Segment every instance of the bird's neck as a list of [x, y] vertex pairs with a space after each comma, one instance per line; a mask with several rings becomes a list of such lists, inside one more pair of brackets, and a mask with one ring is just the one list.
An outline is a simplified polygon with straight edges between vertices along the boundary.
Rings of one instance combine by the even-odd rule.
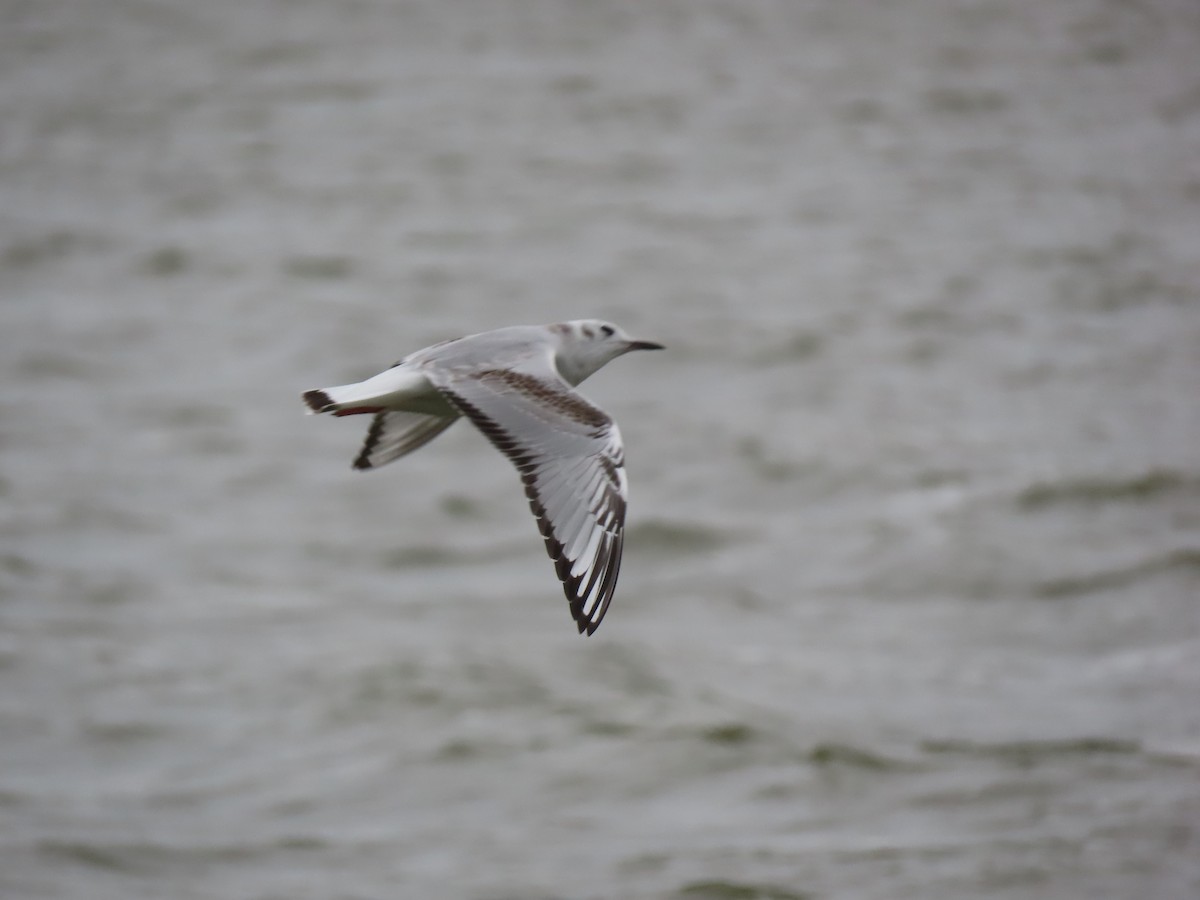
[[555, 355], [555, 365], [561, 375], [570, 385], [575, 386], [597, 371], [607, 363], [607, 359], [595, 359], [560, 352]]

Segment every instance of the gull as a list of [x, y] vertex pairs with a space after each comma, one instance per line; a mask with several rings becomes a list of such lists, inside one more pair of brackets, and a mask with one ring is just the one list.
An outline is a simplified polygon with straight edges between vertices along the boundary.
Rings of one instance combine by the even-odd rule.
[[601, 320], [587, 319], [540, 326], [512, 326], [439, 343], [410, 354], [386, 370], [362, 382], [303, 392], [310, 413], [374, 416], [353, 468], [370, 470], [400, 458], [431, 441], [464, 415], [517, 467], [530, 506], [580, 633], [593, 634], [603, 619], [614, 592], [621, 561], [627, 492], [622, 439], [615, 420], [573, 388], [612, 360], [632, 350], [664, 349], [659, 343], [632, 339], [616, 325]]

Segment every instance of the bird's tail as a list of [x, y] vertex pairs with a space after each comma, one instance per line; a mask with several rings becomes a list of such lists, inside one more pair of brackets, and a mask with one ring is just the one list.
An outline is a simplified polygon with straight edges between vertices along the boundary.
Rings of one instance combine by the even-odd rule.
[[369, 388], [364, 388], [361, 383], [304, 391], [302, 398], [309, 408], [309, 414], [330, 413], [336, 416], [342, 416], [358, 414], [378, 414], [383, 408], [377, 405], [373, 405], [370, 401], [378, 399], [378, 392]]

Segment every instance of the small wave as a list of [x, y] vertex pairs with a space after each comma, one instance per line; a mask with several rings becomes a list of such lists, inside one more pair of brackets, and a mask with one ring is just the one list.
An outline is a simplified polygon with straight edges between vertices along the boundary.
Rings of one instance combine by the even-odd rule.
[[0, 808], [18, 808], [27, 805], [32, 805], [34, 799], [29, 795], [23, 794], [16, 791], [0, 788]]
[[155, 723], [140, 721], [126, 721], [122, 722], [90, 722], [83, 725], [83, 730], [89, 739], [106, 743], [124, 744], [156, 739], [166, 734], [169, 730]]
[[793, 481], [804, 474], [802, 466], [795, 461], [779, 454], [770, 452], [760, 437], [754, 436], [740, 441], [737, 448], [738, 455], [749, 464], [750, 468], [764, 481]]
[[714, 549], [727, 541], [728, 537], [715, 529], [700, 525], [659, 519], [653, 519], [638, 523], [629, 529], [626, 536], [626, 545], [635, 545], [642, 549], [653, 550], [665, 553], [684, 553]]
[[434, 752], [434, 759], [439, 762], [448, 763], [468, 762], [492, 755], [497, 747], [480, 741], [475, 741], [463, 738], [455, 738], [444, 743]]
[[1200, 548], [1183, 548], [1123, 567], [1083, 574], [1045, 580], [1036, 586], [1035, 593], [1044, 598], [1057, 598], [1082, 595], [1125, 587], [1145, 578], [1175, 571], [1200, 573]]
[[114, 872], [128, 872], [137, 871], [139, 867], [134, 859], [140, 851], [145, 852], [145, 844], [139, 847], [107, 845], [77, 841], [44, 840], [38, 843], [38, 848], [41, 852], [56, 858]]
[[767, 338], [761, 348], [756, 353], [752, 361], [755, 365], [768, 366], [790, 365], [808, 361], [819, 356], [824, 349], [826, 343], [820, 334], [810, 331], [796, 331], [781, 338], [775, 337]]
[[896, 759], [849, 745], [836, 743], [822, 743], [815, 745], [808, 754], [808, 759], [814, 764], [820, 766], [831, 766], [835, 765], [874, 771], [905, 771], [913, 769], [913, 765], [906, 761]]
[[0, 573], [23, 577], [33, 575], [38, 568], [36, 564], [26, 557], [14, 552], [0, 554]]
[[385, 551], [380, 554], [379, 560], [382, 567], [391, 570], [401, 570], [413, 568], [438, 567], [445, 567], [469, 561], [464, 554], [446, 546], [429, 544], [394, 548]]
[[1162, 744], [1145, 747], [1146, 757], [1156, 763], [1174, 767], [1182, 766], [1191, 768], [1200, 767], [1200, 744], [1194, 743], [1190, 744]]
[[814, 895], [803, 893], [773, 885], [751, 884], [720, 880], [690, 882], [679, 889], [676, 896], [688, 900], [807, 900]]
[[444, 495], [440, 498], [439, 503], [441, 510], [449, 517], [462, 519], [478, 515], [480, 510], [480, 503], [473, 498], [462, 494], [453, 493]]
[[24, 269], [57, 262], [74, 253], [82, 251], [94, 251], [106, 249], [109, 243], [108, 239], [98, 233], [67, 230], [55, 230], [39, 235], [26, 237], [7, 244], [0, 253], [0, 268]]
[[150, 407], [142, 411], [148, 422], [171, 428], [216, 428], [233, 425], [233, 419], [230, 408], [225, 405], [208, 402], [182, 402], [172, 399], [170, 404], [162, 404]]
[[637, 726], [631, 723], [623, 722], [612, 719], [586, 719], [580, 729], [583, 734], [605, 738], [616, 738], [629, 737], [637, 731]]
[[356, 718], [379, 707], [393, 708], [398, 704], [410, 705], [420, 707], [436, 707], [450, 701], [446, 689], [418, 663], [411, 660], [396, 660], [366, 668], [353, 677], [350, 696], [347, 702], [339, 703], [336, 707], [335, 720], [338, 724], [347, 717]]
[[286, 259], [282, 264], [283, 272], [296, 279], [325, 281], [346, 279], [353, 273], [354, 262], [350, 257], [339, 255], [329, 255], [325, 256], [296, 256]]
[[735, 722], [731, 722], [711, 726], [702, 730], [701, 735], [702, 739], [710, 743], [727, 746], [745, 745], [755, 740], [758, 734], [754, 728], [743, 723]]
[[926, 91], [925, 100], [925, 107], [934, 114], [958, 116], [981, 116], [994, 114], [1008, 109], [1011, 104], [1011, 98], [1003, 92], [991, 89], [965, 88], [957, 86], [939, 86]]
[[920, 749], [928, 754], [973, 756], [999, 759], [1024, 765], [1060, 758], [1083, 756], [1093, 756], [1134, 755], [1142, 752], [1141, 744], [1135, 741], [1098, 737], [1082, 737], [1054, 740], [1034, 740], [987, 743], [964, 740], [929, 740], [921, 742]]
[[1143, 502], [1153, 500], [1171, 493], [1183, 492], [1200, 493], [1200, 478], [1170, 469], [1152, 469], [1138, 475], [1118, 478], [1094, 477], [1035, 483], [1019, 492], [1016, 501], [1019, 508], [1034, 511], [1061, 505], [1090, 505], [1115, 502]]
[[59, 861], [69, 862], [112, 872], [135, 874], [154, 871], [183, 862], [232, 862], [248, 859], [282, 850], [309, 850], [327, 845], [322, 839], [309, 836], [284, 836], [277, 840], [255, 845], [241, 843], [237, 844], [184, 847], [145, 842], [112, 842], [56, 839], [51, 838], [38, 841], [36, 847], [38, 852]]
[[163, 245], [146, 254], [141, 262], [141, 269], [143, 273], [154, 277], [164, 278], [178, 275], [182, 273], [189, 267], [190, 261], [186, 251], [175, 245]]
[[95, 360], [86, 358], [76, 353], [47, 350], [32, 352], [17, 361], [17, 372], [22, 378], [37, 381], [65, 380], [98, 382], [109, 376], [112, 368]]

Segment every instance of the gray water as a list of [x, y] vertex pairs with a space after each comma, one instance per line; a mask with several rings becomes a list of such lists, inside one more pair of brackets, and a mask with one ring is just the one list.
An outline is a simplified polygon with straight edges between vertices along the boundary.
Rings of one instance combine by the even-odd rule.
[[[2, 898], [598, 900], [602, 898], [1194, 898], [1200, 886], [1200, 8], [1190, 0], [913, 0], [909, 2], [507, 2], [15, 0], [0, 5], [0, 890]], [[625, 562], [613, 609], [594, 638], [577, 636], [511, 466], [466, 424], [382, 472], [351, 472], [364, 422], [305, 417], [299, 391], [362, 377], [433, 341], [502, 325], [601, 315], [670, 350], [622, 358], [583, 387], [621, 422], [632, 490]]]

